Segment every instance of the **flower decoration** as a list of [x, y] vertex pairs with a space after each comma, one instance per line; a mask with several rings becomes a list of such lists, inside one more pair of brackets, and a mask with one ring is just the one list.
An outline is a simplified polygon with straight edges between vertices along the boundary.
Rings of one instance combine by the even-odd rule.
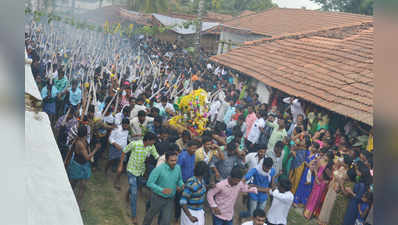
[[178, 114], [169, 120], [169, 124], [179, 129], [183, 129], [183, 130], [187, 129], [196, 135], [201, 135], [206, 128], [208, 114], [207, 99], [208, 95], [206, 91], [202, 89], [197, 89], [187, 95], [179, 97], [174, 105], [174, 107]]

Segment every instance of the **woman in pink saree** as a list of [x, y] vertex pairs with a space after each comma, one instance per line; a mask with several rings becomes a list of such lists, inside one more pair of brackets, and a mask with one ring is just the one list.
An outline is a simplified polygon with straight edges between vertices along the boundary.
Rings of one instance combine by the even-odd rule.
[[313, 215], [313, 214], [317, 209], [321, 207], [323, 194], [326, 190], [329, 178], [329, 177], [325, 170], [326, 170], [329, 161], [327, 156], [325, 155], [319, 159], [317, 166], [313, 188], [307, 202], [306, 206], [304, 210], [304, 217], [309, 220]]

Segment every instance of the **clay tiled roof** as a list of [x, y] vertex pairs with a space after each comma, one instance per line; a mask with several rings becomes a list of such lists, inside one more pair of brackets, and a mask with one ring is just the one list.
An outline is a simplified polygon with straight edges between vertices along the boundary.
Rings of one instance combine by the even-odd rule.
[[373, 124], [373, 96], [374, 88], [373, 57], [373, 24], [325, 31], [314, 34], [293, 35], [252, 42], [246, 46], [234, 49], [225, 54], [211, 57], [211, 60], [255, 78], [268, 85], [316, 104], [330, 110], [365, 123], [371, 125]]
[[152, 15], [134, 11], [124, 9], [120, 9], [120, 13], [121, 17], [125, 18], [128, 22], [135, 22], [136, 24], [145, 25], [151, 25]]
[[[158, 13], [165, 16], [167, 16], [181, 19], [188, 20], [196, 20], [197, 18], [197, 14], [188, 14], [173, 12], [168, 12], [166, 13]], [[222, 15], [225, 17], [228, 16], [229, 18], [229, 15], [221, 14], [218, 14], [218, 12], [216, 16], [216, 13], [208, 12], [208, 15], [203, 17], [202, 16], [202, 21], [205, 22], [222, 22], [224, 18], [220, 18], [222, 17]], [[231, 18], [233, 18], [232, 15]]]
[[228, 14], [224, 14], [213, 12], [207, 12], [207, 18], [212, 19], [214, 19], [214, 22], [220, 22], [230, 20], [234, 18], [233, 16]]
[[112, 24], [115, 23], [122, 23], [125, 19], [120, 16], [120, 12], [121, 6], [115, 6], [106, 6], [101, 8], [90, 10], [81, 17], [87, 19], [88, 22], [97, 24], [102, 25], [107, 21]]
[[245, 10], [240, 13], [239, 17], [246, 16], [256, 13], [257, 12], [249, 10]]
[[338, 26], [345, 26], [367, 22], [372, 22], [372, 17], [363, 15], [337, 12], [327, 12], [316, 10], [295, 9], [281, 8], [272, 8], [259, 13], [249, 14], [245, 16], [240, 16], [224, 23], [224, 27], [239, 28], [237, 29], [249, 30], [253, 33], [266, 35], [271, 37], [301, 32], [299, 33], [331, 28]]

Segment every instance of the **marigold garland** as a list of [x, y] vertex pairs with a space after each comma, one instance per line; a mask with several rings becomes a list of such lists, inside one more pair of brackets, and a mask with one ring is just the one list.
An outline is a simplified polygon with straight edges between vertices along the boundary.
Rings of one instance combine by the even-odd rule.
[[207, 98], [208, 95], [206, 91], [202, 89], [197, 89], [187, 95], [179, 97], [174, 105], [178, 114], [169, 120], [169, 124], [179, 129], [186, 129], [190, 130], [193, 134], [200, 135], [206, 130], [206, 126], [208, 119], [207, 120], [208, 115]]

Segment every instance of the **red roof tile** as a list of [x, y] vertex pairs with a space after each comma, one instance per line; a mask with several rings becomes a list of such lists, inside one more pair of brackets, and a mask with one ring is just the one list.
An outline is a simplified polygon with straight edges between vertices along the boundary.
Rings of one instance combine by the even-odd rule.
[[299, 33], [326, 29], [339, 26], [346, 26], [358, 23], [368, 22], [372, 22], [373, 18], [369, 16], [355, 14], [336, 12], [327, 12], [316, 10], [295, 9], [281, 8], [272, 8], [261, 12], [252, 14], [248, 14], [245, 16], [240, 16], [224, 23], [223, 26], [238, 29], [249, 30], [253, 33], [266, 35], [271, 37], [295, 33]]
[[[231, 19], [234, 17], [231, 15], [223, 14], [211, 12], [208, 12], [207, 16], [203, 16], [202, 19], [202, 21], [207, 22], [221, 22], [225, 20]], [[189, 14], [173, 12], [168, 12], [166, 13], [159, 13], [159, 14], [171, 17], [183, 19], [188, 20], [193, 20], [197, 19], [197, 14]]]
[[120, 16], [120, 12], [121, 6], [117, 6], [116, 5], [112, 6], [105, 6], [101, 8], [90, 10], [81, 17], [84, 18], [88, 20], [88, 22], [97, 24], [102, 25], [107, 21], [112, 24], [115, 23], [122, 23], [125, 19]]
[[233, 16], [228, 14], [224, 14], [213, 12], [207, 12], [207, 18], [212, 19], [214, 19], [213, 22], [220, 22], [230, 20], [234, 18]]
[[257, 12], [249, 10], [245, 10], [240, 13], [239, 17], [246, 16], [256, 13]]
[[[373, 93], [374, 89], [373, 58], [373, 24], [351, 27], [350, 34], [338, 34], [342, 39], [335, 38], [339, 30], [309, 34], [287, 36], [253, 42], [249, 45], [234, 49], [225, 54], [211, 57], [212, 61], [219, 63], [262, 81], [266, 84], [290, 94], [303, 98], [320, 106], [371, 125], [373, 124]], [[350, 29], [346, 28], [339, 31], [344, 32]]]
[[151, 25], [152, 16], [153, 15], [144, 13], [132, 11], [124, 9], [120, 9], [120, 13], [121, 17], [125, 18], [127, 21], [131, 22], [135, 22], [136, 24], [145, 25]]

